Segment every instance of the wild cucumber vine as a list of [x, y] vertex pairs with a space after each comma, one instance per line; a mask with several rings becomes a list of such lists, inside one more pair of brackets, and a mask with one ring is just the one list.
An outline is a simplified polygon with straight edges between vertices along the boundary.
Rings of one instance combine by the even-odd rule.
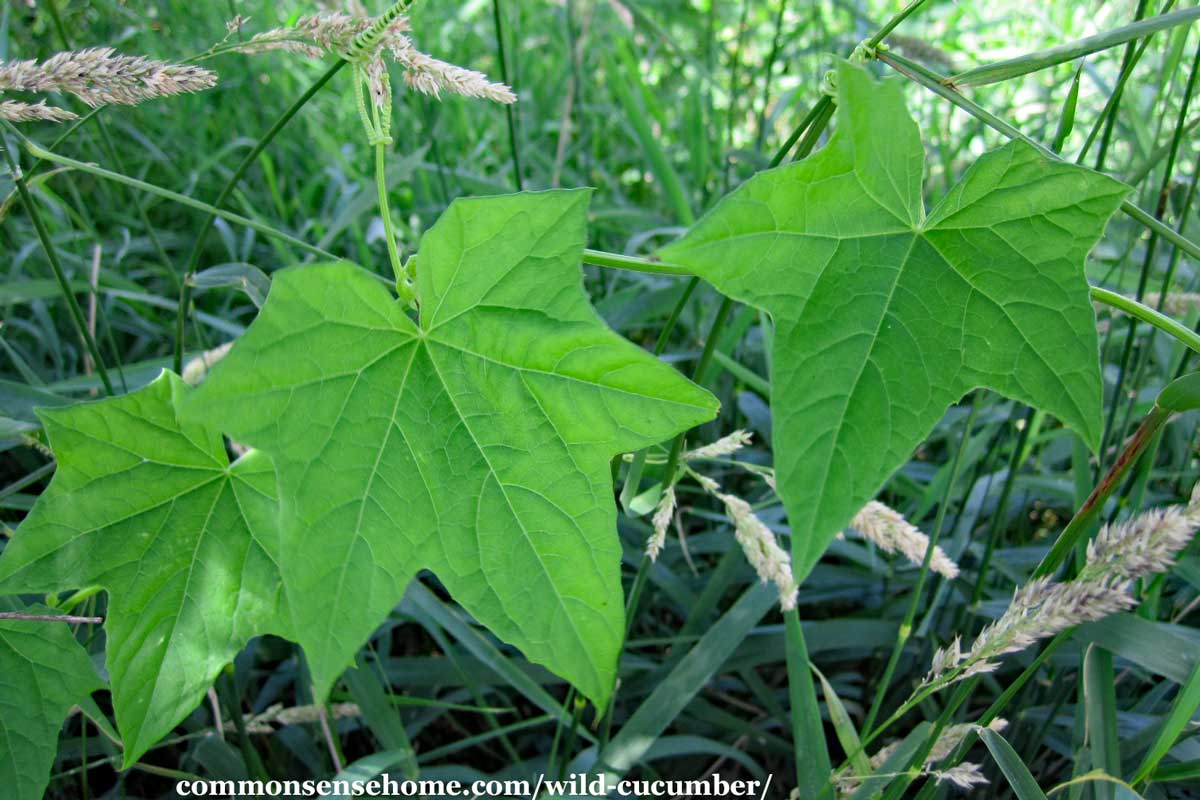
[[[614, 455], [653, 446], [716, 415], [712, 395], [604, 327], [582, 291], [579, 263], [702, 276], [730, 298], [771, 313], [777, 327], [771, 379], [779, 492], [787, 504], [798, 578], [809, 571], [835, 534], [907, 458], [952, 402], [983, 385], [1052, 413], [1094, 446], [1099, 443], [1100, 382], [1095, 325], [1082, 263], [1128, 189], [1099, 173], [1056, 162], [1020, 141], [985, 155], [929, 214], [922, 203], [923, 148], [899, 90], [846, 63], [837, 68], [836, 92], [810, 120], [837, 115], [837, 132], [817, 156], [753, 177], [652, 261], [586, 250], [586, 189], [457, 200], [423, 238], [419, 262], [402, 263], [389, 211], [384, 166], [390, 140], [391, 86], [362, 56], [408, 5], [404, 1], [360, 33], [342, 56], [354, 69], [357, 108], [376, 158], [375, 179], [398, 300], [370, 273], [341, 261], [280, 271], [257, 320], [197, 391], [169, 372], [137, 391], [104, 401], [39, 412], [60, 467], [0, 560], [0, 593], [39, 593], [94, 586], [109, 591], [107, 668], [127, 767], [195, 708], [217, 674], [252, 635], [275, 633], [302, 644], [320, 701], [420, 569], [431, 569], [460, 603], [501, 638], [565, 678], [602, 709], [610, 700], [625, 629], [610, 463]], [[8, 667], [55, 662], [52, 684], [34, 693], [23, 679], [0, 684], [0, 705], [17, 709], [35, 736], [0, 738], [0, 774], [23, 797], [40, 795], [58, 720], [99, 681], [64, 627], [35, 640], [10, 621], [0, 625], [0, 660]], [[30, 146], [36, 156], [180, 200], [274, 236], [277, 230], [197, 200]], [[1196, 346], [1195, 335], [1137, 303], [1102, 296]], [[257, 449], [230, 463], [222, 434]], [[886, 29], [862, 50], [872, 56]]]
[[808, 573], [832, 539], [909, 456], [951, 404], [973, 388], [985, 386], [1055, 414], [1095, 448], [1100, 440], [1101, 384], [1095, 323], [1082, 263], [1129, 188], [1107, 177], [1048, 159], [1019, 141], [981, 157], [940, 204], [927, 214], [922, 199], [924, 153], [916, 124], [907, 113], [899, 85], [878, 83], [861, 69], [844, 63], [837, 72], [839, 126], [826, 147], [802, 163], [757, 175], [723, 200], [684, 237], [660, 251], [664, 259], [685, 265], [729, 295], [769, 312], [775, 321], [772, 387], [774, 446], [779, 492], [787, 505], [798, 579]]

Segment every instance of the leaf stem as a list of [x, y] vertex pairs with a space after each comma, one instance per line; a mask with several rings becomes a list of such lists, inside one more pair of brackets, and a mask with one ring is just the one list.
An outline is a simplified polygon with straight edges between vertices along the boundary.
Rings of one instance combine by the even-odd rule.
[[1093, 299], [1123, 311], [1174, 337], [1194, 351], [1200, 352], [1200, 334], [1157, 310], [1133, 299], [1109, 290], [1093, 286], [1090, 290]]
[[395, 280], [395, 287], [403, 302], [411, 303], [415, 296], [407, 272], [401, 261], [396, 242], [396, 238], [390, 213], [386, 175], [386, 142], [380, 141], [375, 144], [375, 175], [380, 213], [383, 223], [387, 251]]

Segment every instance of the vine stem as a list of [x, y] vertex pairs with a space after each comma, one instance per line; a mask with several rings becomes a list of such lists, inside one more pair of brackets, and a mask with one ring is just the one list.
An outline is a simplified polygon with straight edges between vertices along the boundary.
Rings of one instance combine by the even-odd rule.
[[1195, 351], [1200, 352], [1200, 334], [1157, 310], [1133, 299], [1106, 289], [1093, 286], [1090, 291], [1093, 299], [1122, 311], [1145, 322], [1174, 337]]
[[376, 159], [376, 179], [379, 207], [385, 234], [387, 251], [394, 275], [397, 292], [405, 303], [412, 302], [415, 296], [408, 280], [409, 277], [400, 259], [389, 206], [385, 164], [387, 146], [385, 142], [378, 142], [375, 147]]

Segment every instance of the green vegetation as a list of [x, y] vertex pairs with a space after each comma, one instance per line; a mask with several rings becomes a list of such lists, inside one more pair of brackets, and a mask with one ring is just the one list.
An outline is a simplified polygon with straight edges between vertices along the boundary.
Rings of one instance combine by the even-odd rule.
[[1196, 8], [1132, 3], [1036, 8], [1011, 3], [566, 0], [558, 4], [397, 2], [385, 7], [264, 3], [48, 3], [0, 8], [0, 505], [0, 782], [13, 797], [168, 797], [176, 779], [522, 779], [569, 776], [771, 779], [768, 797], [934, 798], [969, 791], [1016, 797], [1174, 798], [1200, 791], [1194, 719], [1200, 708], [1200, 565], [1192, 539], [1200, 519], [1195, 358], [1200, 339], [1194, 90], [1200, 66]]

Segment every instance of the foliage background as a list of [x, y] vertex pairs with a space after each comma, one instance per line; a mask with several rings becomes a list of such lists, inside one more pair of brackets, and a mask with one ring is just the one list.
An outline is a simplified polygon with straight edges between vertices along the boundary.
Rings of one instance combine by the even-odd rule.
[[[415, 252], [424, 231], [454, 197], [553, 186], [593, 186], [592, 247], [640, 254], [672, 238], [724, 193], [761, 168], [814, 101], [831, 53], [847, 54], [898, 7], [894, 2], [562, 0], [498, 4], [507, 39], [509, 80], [519, 92], [512, 137], [503, 108], [459, 99], [437, 102], [404, 90], [397, 98], [389, 179], [402, 250]], [[684, 486], [686, 550], [675, 540], [652, 570], [628, 639], [613, 719], [558, 725], [530, 699], [535, 687], [562, 703], [568, 689], [461, 616], [428, 576], [365, 649], [370, 686], [340, 686], [337, 697], [374, 710], [337, 720], [336, 746], [344, 763], [396, 748], [395, 722], [402, 720], [426, 777], [526, 776], [587, 763], [588, 749], [636, 727], [697, 690], [648, 753], [638, 773], [670, 777], [776, 775], [774, 796], [785, 796], [793, 770], [781, 618], [773, 610], [724, 653], [700, 639], [754, 583], [719, 508]], [[986, 392], [967, 430], [971, 398], [954, 408], [888, 487], [884, 498], [929, 532], [942, 517], [942, 545], [966, 567], [957, 582], [933, 584], [890, 688], [876, 685], [910, 598], [918, 570], [854, 541], [837, 542], [800, 591], [810, 654], [857, 722], [876, 692], [888, 688], [885, 711], [903, 699], [947, 636], [976, 630], [1001, 609], [1091, 487], [1096, 471], [1057, 423]], [[1200, 651], [1194, 608], [1200, 595], [1200, 561], [1188, 554], [1169, 577], [1141, 588], [1145, 602], [1118, 623], [1091, 625], [1052, 658], [1006, 710], [1009, 741], [1046, 788], [1090, 769], [1083, 721], [1089, 700], [1080, 676], [1082, 647], [1099, 640], [1118, 655], [1110, 738], [1129, 768], [1136, 765]], [[195, 212], [77, 173], [36, 182], [61, 258], [85, 292], [97, 257], [96, 319], [103, 353], [133, 388], [170, 363], [176, 281], [201, 220]], [[209, 93], [102, 113], [108, 133], [86, 124], [57, 151], [211, 201], [242, 154], [326, 67], [282, 53], [214, 58], [222, 83]], [[373, 163], [341, 75], [281, 133], [234, 195], [230, 208], [387, 272], [372, 183]], [[1154, 36], [1123, 94], [1100, 166], [1136, 187], [1135, 201], [1197, 238], [1189, 218], [1197, 168], [1196, 115], [1186, 110], [1196, 72], [1197, 32], [1185, 26]], [[62, 48], [98, 45], [175, 60], [205, 51], [235, 14], [251, 17], [249, 31], [265, 30], [314, 9], [303, 3], [91, 0], [61, 4], [61, 31], [45, 6], [14, 1], [0, 6], [0, 59], [44, 57]], [[84, 398], [96, 389], [27, 217], [6, 204], [0, 214], [0, 372], [4, 405], [21, 403], [20, 383]], [[1136, 13], [1134, 2], [932, 2], [901, 27], [892, 47], [945, 73], [1124, 25]], [[212, 709], [203, 706], [134, 770], [121, 774], [114, 745], [76, 715], [65, 727], [49, 797], [164, 795], [178, 774], [239, 778], [256, 768], [233, 734], [215, 736]], [[723, 416], [692, 436], [704, 442], [742, 426], [769, 442], [762, 321], [752, 309], [737, 309], [705, 383], [723, 400]], [[1109, 443], [1120, 441], [1187, 360], [1179, 346], [1141, 328], [1126, 361], [1127, 324], [1120, 318], [1103, 337]], [[1118, 216], [1088, 265], [1091, 280], [1133, 295], [1143, 273], [1152, 292], [1170, 271], [1175, 291], [1196, 290], [1196, 265]], [[413, 14], [414, 40], [429, 53], [501, 77], [492, 2], [420, 3]], [[683, 287], [678, 279], [587, 267], [592, 300], [614, 329], [650, 348]], [[929, 152], [928, 197], [936, 198], [1000, 135], [914, 85], [908, 91]], [[984, 107], [1048, 145], [1060, 133], [1076, 63], [967, 92]], [[1196, 477], [1196, 419], [1178, 418], [1120, 493], [1114, 516], [1185, 497]], [[306, 703], [302, 662], [288, 643], [266, 638], [251, 645], [233, 665], [231, 687], [246, 714]], [[329, 776], [335, 768], [320, 726], [310, 721], [251, 736], [255, 751], [273, 777]], [[15, 527], [51, 474], [44, 454], [7, 439], [0, 460], [0, 511], [6, 527]], [[198, 292], [189, 352], [236, 337], [256, 312], [243, 293], [220, 287]], [[1074, 160], [1113, 91], [1124, 47], [1084, 61], [1075, 120], [1061, 150]], [[303, 259], [287, 247], [218, 221], [203, 253], [204, 266], [247, 263], [268, 272]], [[719, 300], [703, 285], [685, 309], [664, 358], [686, 370], [695, 361]], [[1200, 742], [1188, 732], [1166, 760], [1181, 779], [1152, 787], [1147, 796], [1187, 796], [1200, 759]], [[718, 466], [712, 472], [758, 505], [760, 515], [786, 536], [781, 507], [761, 482]], [[632, 581], [648, 531], [646, 516], [621, 516], [627, 578]], [[974, 720], [1022, 666], [1012, 664], [982, 686], [959, 715]], [[677, 669], [688, 654], [717, 675], [701, 687]], [[758, 443], [742, 457], [768, 465], [770, 449]], [[83, 629], [79, 637], [99, 654], [103, 634]], [[986, 767], [998, 793], [1006, 784], [990, 761]], [[12, 179], [0, 175], [0, 198], [11, 195]], [[936, 697], [914, 717], [935, 718]], [[31, 130], [45, 144], [62, 130]], [[1165, 166], [1175, 137], [1179, 145], [1168, 175]], [[1082, 163], [1097, 165], [1098, 141]]]

